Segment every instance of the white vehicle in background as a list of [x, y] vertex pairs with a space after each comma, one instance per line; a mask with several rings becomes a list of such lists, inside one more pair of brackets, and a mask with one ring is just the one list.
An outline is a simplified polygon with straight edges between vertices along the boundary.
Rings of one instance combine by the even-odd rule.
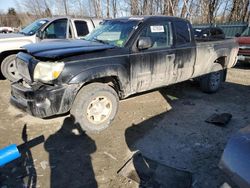
[[28, 44], [41, 42], [50, 40], [67, 39], [80, 39], [86, 35], [90, 32], [102, 21], [101, 19], [83, 18], [56, 17], [58, 18], [45, 18], [37, 20], [26, 27], [19, 32], [18, 33], [0, 34], [0, 56], [1, 72], [4, 77], [11, 81], [17, 81], [20, 77], [17, 71], [15, 63], [16, 54], [21, 51], [24, 51], [23, 46]]
[[0, 27], [0, 33], [10, 33], [14, 32], [14, 29], [10, 27]]

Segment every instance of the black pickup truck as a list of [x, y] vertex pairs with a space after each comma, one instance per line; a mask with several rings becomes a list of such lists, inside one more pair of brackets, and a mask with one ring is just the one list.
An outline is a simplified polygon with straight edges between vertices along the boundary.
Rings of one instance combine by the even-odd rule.
[[34, 116], [42, 118], [70, 112], [85, 131], [99, 131], [108, 127], [116, 115], [119, 103], [119, 99], [123, 99], [133, 94], [161, 87], [194, 78], [199, 78], [201, 89], [209, 93], [216, 92], [225, 77], [226, 69], [235, 65], [238, 50], [238, 46], [234, 39], [204, 42], [198, 42], [194, 41], [193, 29], [188, 21], [176, 17], [154, 16], [130, 17], [109, 20], [105, 20], [101, 25], [82, 40], [65, 40], [35, 44], [25, 46], [26, 52], [20, 52], [17, 56], [16, 65], [22, 78], [11, 85], [11, 102], [16, 106], [27, 111]]

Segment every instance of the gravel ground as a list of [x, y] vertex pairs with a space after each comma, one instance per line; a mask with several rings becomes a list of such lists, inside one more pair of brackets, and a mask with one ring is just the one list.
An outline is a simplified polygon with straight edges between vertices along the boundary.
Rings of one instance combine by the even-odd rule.
[[[32, 148], [23, 154], [22, 158], [11, 163], [0, 169], [0, 188], [17, 187], [26, 187], [30, 184], [34, 187], [99, 187], [108, 188], [127, 187], [131, 188], [138, 187], [136, 183], [116, 173], [129, 158], [133, 152], [139, 150], [143, 155], [160, 163], [168, 166], [189, 171], [193, 174], [193, 187], [213, 188], [220, 187], [227, 179], [217, 166], [227, 141], [233, 133], [249, 124], [250, 120], [250, 65], [242, 64], [228, 71], [227, 80], [218, 93], [210, 95], [201, 92], [196, 84], [191, 82], [182, 83], [132, 97], [121, 102], [117, 117], [110, 128], [98, 134], [87, 134], [77, 127], [69, 116], [46, 120], [35, 118], [14, 108], [9, 104], [10, 86], [9, 82], [5, 80], [0, 81], [0, 149], [12, 143], [19, 144], [32, 139], [41, 135], [45, 135], [45, 143]], [[203, 122], [214, 113], [225, 113], [231, 113], [233, 118], [224, 128]]]

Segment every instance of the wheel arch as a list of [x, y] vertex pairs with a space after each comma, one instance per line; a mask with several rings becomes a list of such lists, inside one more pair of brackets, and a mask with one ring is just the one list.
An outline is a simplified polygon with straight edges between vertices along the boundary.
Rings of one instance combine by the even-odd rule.
[[223, 55], [225, 56], [221, 56], [217, 58], [214, 62], [214, 63], [218, 63], [219, 64], [224, 68], [226, 68], [226, 64], [227, 56]]
[[100, 67], [102, 68], [95, 68], [84, 71], [73, 77], [69, 82], [69, 84], [81, 84], [81, 88], [79, 90], [83, 87], [91, 83], [97, 82], [106, 84], [112, 87], [118, 94], [119, 98], [124, 98], [127, 92], [128, 86], [128, 80], [129, 76], [126, 72], [122, 66], [113, 66], [112, 68], [108, 67], [109, 68]]
[[106, 84], [113, 88], [117, 93], [120, 99], [121, 97], [122, 99], [123, 92], [120, 80], [119, 79], [117, 76], [104, 76], [106, 77], [97, 78], [90, 80], [89, 81], [84, 83], [82, 86], [83, 87], [89, 84], [94, 83], [101, 83]]
[[0, 63], [2, 63], [2, 62], [7, 56], [19, 53], [20, 52], [25, 51], [23, 50], [18, 49], [16, 50], [11, 50], [5, 51], [0, 53]]
[[227, 56], [222, 56], [218, 58], [214, 61], [214, 65], [216, 63], [221, 65], [223, 69], [224, 73], [223, 77], [223, 81], [225, 81], [227, 76], [227, 68], [226, 64], [227, 60]]

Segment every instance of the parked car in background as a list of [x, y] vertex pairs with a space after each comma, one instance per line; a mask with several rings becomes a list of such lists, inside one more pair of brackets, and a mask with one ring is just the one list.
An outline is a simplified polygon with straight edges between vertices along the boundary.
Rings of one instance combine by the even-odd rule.
[[204, 40], [211, 41], [216, 40], [225, 39], [225, 35], [222, 29], [218, 27], [206, 27], [204, 28], [194, 28], [194, 35], [196, 40]]
[[0, 27], [0, 33], [10, 33], [14, 32], [14, 29], [10, 27]]
[[111, 20], [106, 20], [95, 30], [81, 40], [62, 40], [55, 42], [45, 42], [38, 44], [31, 44], [24, 47], [25, 51], [17, 54], [17, 67], [22, 79], [11, 84], [11, 103], [35, 116], [43, 118], [68, 112], [74, 116], [76, 122], [86, 131], [100, 131], [108, 127], [116, 115], [120, 100], [132, 95], [138, 93], [173, 84], [195, 78], [199, 80], [201, 88], [204, 92], [212, 93], [218, 90], [226, 75], [226, 69], [235, 65], [237, 59], [238, 45], [235, 39], [230, 39], [214, 41], [195, 41], [191, 24], [186, 20], [174, 17], [158, 16], [142, 16], [138, 17], [119, 18]]
[[248, 62], [250, 62], [250, 27], [247, 27], [241, 35], [239, 34], [236, 35], [238, 43], [239, 43], [239, 47], [238, 58], [239, 61]]
[[37, 20], [29, 25], [23, 29], [18, 33], [0, 34], [0, 54], [1, 72], [4, 77], [11, 81], [17, 81], [20, 77], [17, 71], [15, 63], [16, 54], [21, 51], [25, 51], [22, 46], [33, 43], [37, 43], [50, 40], [63, 39], [79, 39], [86, 35], [96, 27], [100, 23], [101, 19], [83, 18], [77, 18], [62, 17], [58, 18], [45, 18]]

